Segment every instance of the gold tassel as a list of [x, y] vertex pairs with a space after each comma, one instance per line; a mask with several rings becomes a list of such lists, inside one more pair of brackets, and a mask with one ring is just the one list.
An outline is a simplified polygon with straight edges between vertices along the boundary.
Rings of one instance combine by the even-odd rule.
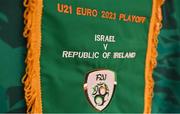
[[154, 82], [152, 75], [153, 73], [153, 69], [156, 67], [157, 63], [156, 59], [158, 54], [157, 52], [158, 38], [159, 33], [162, 26], [161, 20], [162, 22], [162, 17], [161, 6], [163, 5], [164, 1], [165, 0], [153, 0], [152, 16], [150, 22], [149, 32], [148, 37], [148, 45], [146, 58], [145, 75], [145, 87], [144, 110], [144, 114], [148, 114], [151, 113], [152, 101], [153, 94]]
[[25, 61], [27, 65], [26, 68], [26, 72], [22, 80], [23, 85], [24, 83], [25, 98], [27, 106], [27, 113], [42, 113], [42, 102], [41, 98], [40, 73], [40, 56], [41, 38], [41, 26], [42, 8], [42, 0], [24, 0], [24, 5], [26, 9], [25, 8], [24, 17], [24, 22], [25, 26], [23, 34], [24, 37], [27, 38], [27, 47], [28, 51], [27, 52], [27, 56]]

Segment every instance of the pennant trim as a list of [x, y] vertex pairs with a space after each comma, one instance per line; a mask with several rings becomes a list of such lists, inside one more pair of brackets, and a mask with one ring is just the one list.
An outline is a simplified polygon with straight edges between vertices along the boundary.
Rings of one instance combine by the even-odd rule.
[[22, 82], [24, 85], [25, 97], [27, 108], [27, 113], [42, 113], [42, 101], [41, 97], [40, 70], [40, 57], [41, 39], [41, 26], [42, 8], [42, 4], [43, 0], [24, 0], [24, 5], [26, 9], [25, 8], [24, 17], [24, 23], [25, 25], [23, 35], [26, 39], [27, 37], [27, 47], [28, 51], [27, 52], [27, 56], [25, 61], [27, 65], [26, 66], [26, 71], [24, 76], [22, 80]]
[[158, 37], [160, 30], [162, 26], [162, 22], [161, 24], [162, 19], [162, 15], [161, 6], [163, 5], [164, 1], [165, 0], [154, 0], [152, 1], [153, 3], [152, 10], [152, 14], [150, 22], [149, 32], [148, 37], [148, 44], [146, 57], [145, 74], [145, 89], [144, 106], [144, 114], [145, 114], [151, 113], [152, 101], [153, 93], [154, 83], [153, 76], [153, 71], [157, 64], [157, 60], [156, 59], [158, 55], [157, 49], [158, 41]]

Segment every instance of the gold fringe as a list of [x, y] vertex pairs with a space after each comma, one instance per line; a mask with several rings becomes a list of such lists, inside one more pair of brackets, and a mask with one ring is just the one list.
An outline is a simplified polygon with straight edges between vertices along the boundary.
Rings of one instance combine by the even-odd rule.
[[27, 48], [28, 48], [26, 60], [25, 61], [27, 65], [26, 68], [26, 72], [22, 80], [22, 82], [24, 85], [25, 97], [27, 108], [27, 113], [42, 113], [42, 104], [41, 95], [40, 76], [40, 56], [41, 38], [41, 26], [42, 8], [42, 0], [24, 0], [24, 5], [26, 8], [24, 14], [24, 20], [25, 26], [23, 34], [24, 37], [27, 38]]
[[148, 45], [146, 58], [145, 79], [145, 88], [144, 109], [144, 114], [148, 114], [151, 113], [152, 101], [153, 94], [154, 82], [152, 75], [153, 73], [153, 69], [156, 67], [157, 63], [156, 59], [158, 54], [157, 52], [158, 36], [159, 33], [162, 26], [161, 22], [162, 20], [162, 16], [161, 7], [164, 2], [164, 0], [153, 0], [152, 16], [151, 17], [149, 30], [148, 39]]

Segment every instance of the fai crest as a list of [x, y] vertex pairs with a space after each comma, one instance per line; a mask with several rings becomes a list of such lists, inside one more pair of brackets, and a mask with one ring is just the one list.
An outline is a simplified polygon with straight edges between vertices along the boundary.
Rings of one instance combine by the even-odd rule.
[[110, 102], [113, 95], [115, 88], [116, 83], [117, 85], [115, 78], [115, 73], [113, 71], [109, 70], [98, 70], [91, 72], [87, 75], [84, 86], [84, 89], [89, 102], [96, 110], [101, 111], [107, 107]]

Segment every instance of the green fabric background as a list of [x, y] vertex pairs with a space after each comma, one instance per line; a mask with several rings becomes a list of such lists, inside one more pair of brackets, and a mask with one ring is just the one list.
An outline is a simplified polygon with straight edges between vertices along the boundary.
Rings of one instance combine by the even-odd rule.
[[24, 61], [26, 53], [25, 39], [22, 37], [23, 25], [23, 7], [22, 0], [0, 0], [0, 113], [14, 112], [24, 112], [25, 110], [25, 104], [24, 100], [23, 87], [21, 81], [21, 79], [24, 73], [24, 67], [25, 69]]
[[[44, 0], [42, 23], [42, 32], [41, 63], [41, 80], [42, 94], [43, 112], [60, 112], [64, 113], [71, 112], [96, 112], [90, 105], [87, 100], [84, 93], [83, 86], [86, 74], [94, 69], [105, 68], [115, 71], [117, 78], [117, 85], [115, 93], [109, 106], [103, 112], [143, 112], [144, 106], [144, 69], [148, 34], [150, 15], [151, 17], [151, 1], [138, 0], [134, 1], [130, 0], [123, 1], [123, 0], [114, 1], [106, 0], [101, 1], [97, 0], [88, 0], [84, 1], [78, 0], [73, 1], [65, 0], [53, 0], [55, 1]], [[72, 4], [73, 7], [78, 6], [93, 8], [100, 10], [104, 9], [112, 11], [121, 12], [138, 15], [147, 16], [147, 20], [144, 24], [128, 23], [117, 21], [104, 20], [104, 19], [89, 17], [78, 16], [58, 13], [56, 10], [57, 3], [61, 3]], [[76, 58], [72, 59], [63, 59], [61, 56], [63, 50], [89, 51], [91, 52], [96, 51], [103, 52], [104, 50], [102, 45], [103, 43], [94, 42], [94, 33], [105, 34], [112, 34], [116, 36], [116, 44], [109, 43], [109, 47], [107, 51], [113, 52], [116, 51], [136, 51], [137, 53], [136, 59], [97, 59], [80, 59]]]
[[153, 107], [152, 106], [153, 112], [170, 113], [180, 113], [180, 9], [179, 4], [180, 6], [180, 1], [178, 0], [166, 0], [166, 1], [163, 7], [163, 27], [159, 36], [159, 41], [158, 52], [159, 54], [158, 59], [158, 63], [157, 67], [154, 72], [155, 86], [154, 92]]

